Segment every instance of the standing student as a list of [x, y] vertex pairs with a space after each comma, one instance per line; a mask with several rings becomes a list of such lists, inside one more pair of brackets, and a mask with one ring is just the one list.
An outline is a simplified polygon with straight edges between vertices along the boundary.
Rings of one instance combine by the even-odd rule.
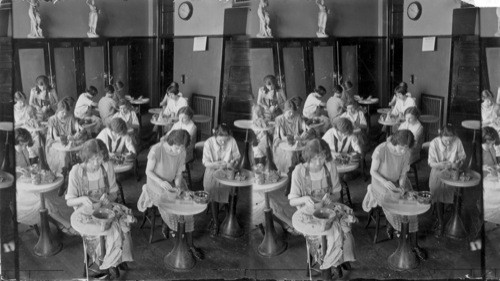
[[117, 112], [117, 105], [113, 98], [114, 94], [114, 88], [112, 85], [109, 85], [105, 86], [105, 96], [100, 99], [98, 104], [98, 108], [101, 119], [104, 125], [107, 126], [115, 113]]
[[36, 82], [36, 87], [32, 88], [30, 93], [29, 104], [35, 107], [38, 113], [40, 119], [44, 120], [44, 121], [54, 114], [57, 108], [58, 98], [56, 91], [50, 84], [48, 77], [43, 75], [37, 77]]
[[262, 106], [264, 109], [265, 115], [268, 120], [274, 121], [275, 118], [282, 113], [284, 109], [284, 105], [286, 101], [286, 96], [282, 88], [278, 84], [276, 77], [272, 75], [268, 75], [263, 78], [264, 83], [263, 87], [259, 88], [258, 93], [257, 100], [257, 104]]
[[440, 131], [439, 136], [432, 140], [430, 144], [429, 151], [428, 163], [431, 168], [431, 171], [429, 181], [429, 186], [433, 203], [435, 205], [437, 212], [437, 222], [435, 232], [435, 236], [439, 238], [443, 235], [444, 223], [444, 204], [452, 204], [455, 189], [444, 185], [440, 178], [443, 173], [452, 169], [459, 169], [465, 161], [466, 156], [462, 142], [457, 136], [454, 129], [451, 125], [444, 125]]

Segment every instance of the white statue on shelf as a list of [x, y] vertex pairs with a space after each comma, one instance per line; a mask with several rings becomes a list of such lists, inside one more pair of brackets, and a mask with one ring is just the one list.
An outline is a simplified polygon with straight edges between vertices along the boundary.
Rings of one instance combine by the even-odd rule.
[[497, 7], [496, 10], [497, 20], [497, 24], [498, 26], [497, 31], [494, 36], [499, 37], [500, 37], [500, 7]]
[[316, 0], [316, 4], [317, 4], [319, 9], [318, 16], [318, 32], [316, 33], [317, 37], [321, 38], [328, 37], [328, 36], [325, 31], [326, 30], [326, 26], [328, 13], [328, 9], [325, 4], [323, 0]]
[[30, 32], [27, 37], [30, 38], [43, 38], [43, 32], [40, 26], [41, 24], [41, 19], [40, 14], [38, 9], [40, 4], [38, 0], [28, 0], [29, 4], [29, 8], [28, 12], [31, 24], [31, 28]]
[[269, 14], [266, 9], [268, 5], [268, 0], [260, 0], [259, 6], [257, 12], [260, 22], [260, 31], [257, 35], [257, 37], [262, 38], [272, 38], [272, 34], [271, 30], [269, 26], [270, 21]]
[[99, 11], [95, 5], [95, 4], [94, 0], [86, 0], [86, 2], [90, 9], [89, 16], [89, 30], [86, 35], [90, 38], [95, 38], [100, 36], [96, 33], [97, 22], [98, 20], [98, 15]]

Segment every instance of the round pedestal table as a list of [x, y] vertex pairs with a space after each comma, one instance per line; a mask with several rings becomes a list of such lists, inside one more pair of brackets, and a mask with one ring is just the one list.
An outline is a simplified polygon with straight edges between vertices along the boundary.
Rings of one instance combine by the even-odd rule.
[[465, 238], [467, 235], [461, 216], [461, 210], [462, 200], [463, 188], [473, 187], [478, 185], [481, 181], [481, 175], [475, 171], [471, 171], [472, 178], [468, 181], [463, 181], [457, 180], [457, 181], [447, 178], [445, 174], [441, 177], [441, 182], [451, 188], [457, 188], [454, 195], [454, 206], [453, 213], [451, 217], [446, 226], [445, 230], [446, 236], [450, 238], [459, 240]]
[[175, 244], [172, 250], [164, 258], [164, 262], [169, 269], [183, 271], [192, 269], [195, 265], [196, 261], [189, 249], [186, 238], [185, 231], [185, 220], [184, 216], [192, 216], [203, 212], [207, 208], [207, 204], [198, 204], [193, 201], [186, 202], [182, 202], [179, 200], [170, 200], [165, 195], [160, 198], [160, 201], [157, 207], [168, 213], [180, 216], [177, 227], [178, 229], [176, 236]]
[[422, 214], [426, 212], [430, 209], [430, 204], [421, 204], [415, 201], [398, 200], [400, 201], [385, 201], [381, 202], [382, 207], [387, 211], [395, 214], [403, 216], [401, 227], [401, 232], [398, 243], [398, 247], [394, 253], [389, 256], [388, 263], [390, 268], [397, 271], [405, 271], [413, 269], [417, 267], [419, 263], [419, 261], [412, 249], [409, 240], [409, 220], [408, 216], [414, 216]]
[[10, 160], [10, 152], [9, 133], [10, 133], [14, 130], [14, 126], [12, 122], [0, 122], [0, 131], [2, 131], [6, 132], [5, 135], [5, 141], [3, 151], [4, 158], [2, 161], [0, 168], [3, 170], [8, 170], [13, 162], [11, 158]]
[[163, 108], [151, 108], [147, 111], [150, 113], [154, 115], [157, 114], [161, 114], [163, 110]]
[[245, 144], [245, 150], [243, 154], [243, 159], [241, 160], [240, 169], [245, 169], [250, 170], [251, 168], [250, 159], [248, 154], [250, 148], [250, 144], [248, 140], [248, 131], [253, 128], [252, 124], [252, 120], [238, 120], [234, 121], [234, 126], [238, 128], [243, 129], [246, 131]]
[[480, 131], [481, 129], [481, 122], [478, 120], [466, 120], [461, 123], [462, 127], [463, 127], [467, 129], [473, 130], [472, 151], [471, 157], [468, 164], [468, 168], [472, 167], [472, 163], [477, 163], [477, 158], [476, 153], [478, 150], [477, 146], [478, 146], [477, 140], [476, 137], [476, 133]]
[[0, 182], [0, 189], [8, 188], [12, 186], [14, 182], [14, 176], [9, 173], [5, 172], [0, 170], [0, 178], [2, 179]]
[[248, 176], [247, 179], [243, 181], [234, 180], [230, 180], [226, 178], [223, 171], [219, 170], [214, 173], [214, 178], [223, 186], [221, 187], [231, 188], [231, 191], [229, 195], [229, 210], [228, 214], [220, 226], [220, 232], [223, 237], [230, 238], [237, 238], [243, 235], [244, 230], [240, 225], [237, 219], [236, 213], [237, 195], [237, 187], [248, 187], [253, 185], [254, 179], [252, 171], [244, 170], [239, 170]]
[[265, 233], [264, 238], [258, 248], [258, 253], [265, 257], [271, 257], [276, 256], [282, 253], [286, 250], [287, 244], [286, 242], [280, 239], [277, 236], [274, 226], [273, 215], [273, 211], [270, 206], [269, 199], [269, 192], [279, 189], [286, 185], [288, 181], [288, 177], [286, 174], [282, 174], [278, 182], [274, 183], [262, 184], [258, 184], [254, 183], [252, 186], [252, 192], [264, 192], [265, 198]]
[[118, 179], [118, 176], [122, 174], [126, 173], [133, 170], [134, 167], [134, 163], [132, 162], [127, 161], [119, 165], [115, 164], [113, 166], [114, 171], [116, 175], [116, 181], [119, 188], [120, 193], [123, 206], [124, 205], [126, 205], [126, 200], [125, 202], [123, 187], [121, 183]]
[[378, 98], [371, 98], [373, 99], [368, 99], [364, 100], [362, 99], [357, 102], [362, 105], [366, 105], [367, 109], [366, 116], [367, 116], [366, 120], [367, 120], [367, 131], [368, 135], [371, 129], [371, 117], [370, 110], [371, 105], [378, 104], [379, 100]]
[[41, 257], [47, 257], [52, 256], [58, 253], [62, 248], [62, 243], [56, 240], [53, 236], [50, 230], [48, 218], [48, 211], [45, 205], [45, 198], [44, 193], [51, 191], [58, 188], [63, 184], [64, 180], [63, 176], [61, 174], [57, 175], [55, 181], [51, 183], [36, 185], [19, 179], [21, 178], [21, 174], [17, 174], [16, 188], [25, 192], [34, 193], [39, 195], [41, 204], [40, 211], [40, 235], [37, 243], [34, 248], [34, 254]]

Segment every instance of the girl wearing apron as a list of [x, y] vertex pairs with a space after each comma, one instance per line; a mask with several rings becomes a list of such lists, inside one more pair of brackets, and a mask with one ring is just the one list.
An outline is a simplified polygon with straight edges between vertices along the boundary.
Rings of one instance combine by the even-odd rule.
[[327, 207], [339, 211], [343, 216], [338, 216], [339, 220], [335, 220], [331, 232], [327, 234], [326, 254], [322, 255], [321, 242], [321, 236], [306, 236], [306, 242], [310, 251], [309, 254], [321, 267], [323, 280], [332, 280], [331, 271], [333, 267], [336, 273], [336, 277], [341, 278], [342, 274], [340, 266], [345, 269], [350, 269], [349, 262], [355, 261], [354, 250], [354, 241], [351, 232], [350, 224], [356, 221], [351, 208], [337, 203], [340, 198], [341, 185], [338, 177], [338, 173], [328, 146], [323, 140], [315, 139], [308, 142], [303, 153], [305, 163], [300, 164], [296, 166], [292, 174], [291, 180], [292, 184], [290, 193], [288, 197], [291, 206], [299, 208], [306, 206], [312, 208], [316, 204], [321, 202]]
[[259, 88], [257, 100], [257, 104], [262, 106], [264, 108], [266, 119], [273, 121], [278, 115], [282, 114], [286, 100], [286, 96], [282, 88], [278, 84], [276, 77], [272, 75], [267, 75], [269, 76], [264, 77], [264, 87]]
[[202, 163], [206, 168], [203, 181], [204, 190], [209, 193], [210, 206], [212, 214], [212, 221], [210, 225], [210, 236], [217, 236], [219, 231], [219, 221], [218, 217], [219, 209], [219, 203], [227, 204], [229, 201], [230, 188], [222, 186], [214, 177], [214, 173], [218, 170], [227, 167], [235, 167], [239, 162], [241, 156], [235, 139], [231, 135], [230, 130], [223, 124], [217, 127], [213, 136], [206, 140], [204, 146]]
[[58, 101], [58, 97], [55, 89], [51, 87], [49, 80], [47, 76], [42, 75], [36, 78], [36, 87], [32, 88], [30, 93], [29, 104], [35, 107], [37, 110], [39, 118], [43, 121], [46, 121], [50, 116], [54, 115], [57, 108]]
[[[176, 188], [183, 191], [189, 191], [182, 174], [185, 169], [186, 149], [190, 143], [190, 134], [185, 130], [174, 130], [167, 136], [165, 140], [162, 138], [159, 143], [153, 146], [148, 155], [148, 160], [146, 170], [147, 180], [147, 184], [144, 188], [138, 203], [138, 206], [152, 205], [149, 202], [157, 206], [161, 203], [158, 201], [162, 195], [166, 193], [168, 189]], [[203, 254], [200, 249], [196, 248], [193, 243], [194, 220], [194, 216], [185, 216], [185, 231], [188, 244], [193, 255], [199, 259], [203, 259]], [[177, 232], [179, 216], [168, 213], [159, 207], [158, 209], [161, 215], [163, 220], [171, 230]]]
[[[102, 150], [99, 145], [97, 140], [92, 139], [84, 143], [81, 153], [82, 163], [74, 165], [69, 175], [68, 191], [65, 197], [68, 206], [76, 208], [83, 207], [92, 208], [93, 204], [99, 202], [104, 205], [112, 206], [112, 209], [115, 213], [115, 218], [105, 238], [106, 247], [106, 252], [103, 260], [99, 268], [104, 273], [109, 273], [115, 277], [119, 277], [119, 272], [117, 268], [126, 270], [128, 267], [126, 262], [133, 261], [132, 250], [132, 242], [130, 232], [130, 223], [135, 221], [132, 215], [132, 211], [125, 206], [113, 203], [117, 197], [118, 187], [116, 181], [115, 174], [111, 163], [103, 161], [107, 156], [107, 152]], [[95, 262], [99, 259], [101, 249], [100, 244], [100, 237], [94, 236], [83, 236], [87, 251], [87, 255]]]
[[456, 135], [452, 125], [445, 125], [440, 131], [440, 135], [431, 141], [429, 148], [428, 164], [431, 168], [429, 184], [432, 200], [437, 208], [437, 212], [438, 218], [435, 235], [438, 238], [442, 236], [444, 224], [443, 225], [444, 204], [452, 204], [455, 190], [454, 188], [445, 186], [440, 179], [443, 172], [447, 172], [451, 169], [459, 169], [462, 165], [466, 157], [465, 151], [461, 141]]
[[61, 141], [61, 136], [64, 136], [68, 138], [79, 138], [82, 132], [82, 128], [78, 123], [72, 114], [70, 105], [65, 101], [58, 102], [57, 113], [49, 118], [48, 123], [48, 130], [46, 144], [46, 152], [47, 162], [51, 170], [55, 173], [59, 173], [63, 172], [63, 168], [67, 166], [70, 162], [70, 154], [53, 148], [53, 144]]
[[[412, 190], [411, 184], [407, 177], [407, 173], [409, 170], [409, 162], [411, 153], [410, 149], [414, 144], [414, 137], [412, 132], [408, 130], [400, 130], [393, 135], [390, 140], [379, 145], [374, 151], [372, 158], [372, 164], [370, 172], [372, 180], [369, 190], [379, 205], [384, 201], [384, 197], [389, 196], [394, 192], [403, 190], [408, 191]], [[417, 240], [418, 220], [418, 216], [409, 216], [409, 228], [411, 247], [420, 260], [425, 260], [427, 256], [424, 250], [418, 246]], [[389, 223], [387, 226], [387, 234], [391, 240], [394, 234], [394, 229], [401, 233], [401, 225], [403, 217], [389, 212], [383, 208], [383, 210]]]

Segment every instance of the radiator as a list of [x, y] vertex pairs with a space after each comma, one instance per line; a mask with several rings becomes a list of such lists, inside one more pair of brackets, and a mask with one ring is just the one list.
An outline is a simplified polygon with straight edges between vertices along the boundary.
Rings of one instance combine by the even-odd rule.
[[435, 123], [429, 124], [423, 124], [425, 132], [425, 137], [426, 135], [425, 141], [429, 141], [436, 137], [443, 121], [444, 103], [444, 97], [434, 96], [435, 95], [421, 94], [421, 104], [420, 108], [421, 112], [421, 115], [433, 115], [439, 117], [439, 121]]
[[211, 96], [197, 94], [193, 94], [191, 98], [191, 106], [193, 110], [195, 115], [203, 115], [211, 117], [211, 121], [207, 123], [201, 124], [197, 123], [198, 134], [197, 138], [199, 142], [201, 140], [205, 140], [212, 135], [212, 131], [215, 112], [215, 97]]

